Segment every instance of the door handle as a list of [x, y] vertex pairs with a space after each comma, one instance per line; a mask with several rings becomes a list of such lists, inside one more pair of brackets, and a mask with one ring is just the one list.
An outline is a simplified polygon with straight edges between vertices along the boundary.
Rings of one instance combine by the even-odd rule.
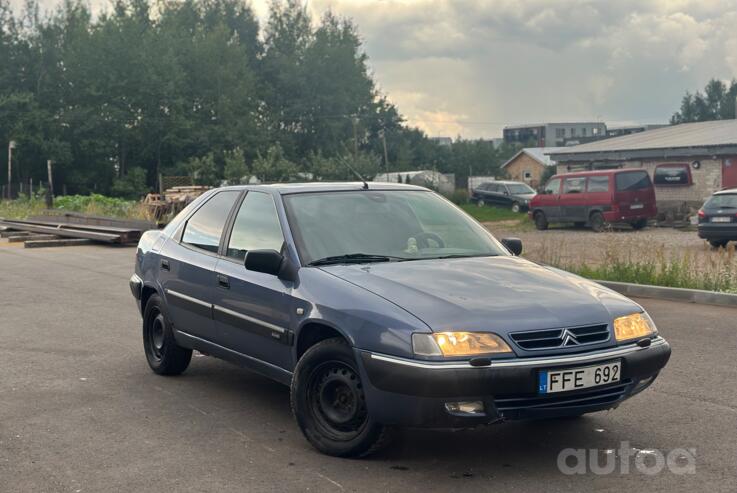
[[161, 262], [160, 266], [162, 270], [170, 271], [170, 265], [168, 260], [166, 259], [162, 259]]
[[228, 289], [230, 286], [228, 277], [224, 275], [218, 273], [217, 277], [218, 285], [221, 287]]

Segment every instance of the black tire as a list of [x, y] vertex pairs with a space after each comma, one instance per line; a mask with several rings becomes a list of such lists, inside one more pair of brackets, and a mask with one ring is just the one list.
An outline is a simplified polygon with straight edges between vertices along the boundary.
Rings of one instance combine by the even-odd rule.
[[511, 210], [516, 213], [519, 213], [521, 210], [520, 204], [518, 202], [514, 202], [513, 204], [512, 202]]
[[547, 230], [549, 225], [548, 221], [543, 211], [538, 211], [534, 213], [533, 217], [535, 225], [538, 230]]
[[296, 420], [305, 437], [316, 449], [325, 454], [338, 457], [362, 457], [375, 452], [385, 446], [391, 439], [391, 429], [373, 421], [367, 409], [359, 373], [351, 348], [342, 338], [332, 338], [320, 342], [309, 348], [300, 359], [295, 369], [291, 387], [291, 407]]
[[708, 240], [709, 244], [714, 248], [716, 249], [721, 248], [725, 248], [730, 240]]
[[149, 365], [154, 372], [161, 375], [179, 375], [187, 369], [192, 356], [192, 350], [181, 347], [175, 341], [170, 322], [166, 314], [162, 299], [155, 293], [149, 299], [146, 305], [143, 316], [143, 341], [145, 354]]
[[593, 212], [589, 219], [589, 223], [594, 232], [601, 232], [605, 230], [606, 226], [606, 222], [603, 216], [600, 212]]
[[636, 230], [640, 230], [646, 227], [647, 225], [647, 219], [641, 219], [631, 223], [632, 228]]

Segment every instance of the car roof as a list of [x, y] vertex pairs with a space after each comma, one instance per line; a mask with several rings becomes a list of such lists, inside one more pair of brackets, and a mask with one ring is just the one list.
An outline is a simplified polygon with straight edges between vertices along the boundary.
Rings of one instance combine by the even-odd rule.
[[504, 185], [511, 184], [521, 184], [526, 185], [525, 183], [517, 181], [503, 180], [494, 180], [492, 181], [488, 181], [483, 183], [486, 184], [506, 184]]
[[618, 169], [595, 170], [585, 171], [581, 171], [568, 173], [558, 174], [554, 177], [576, 177], [599, 176], [607, 176], [624, 172], [645, 171], [644, 169], [636, 168], [616, 168]]
[[714, 195], [722, 195], [737, 194], [737, 188], [729, 188], [731, 189], [726, 189], [715, 192]]
[[[257, 190], [280, 194], [292, 194], [322, 192], [345, 191], [361, 191], [365, 190], [363, 182], [307, 182], [303, 183], [281, 183], [263, 184], [243, 185], [222, 187], [221, 190], [227, 189], [246, 190]], [[376, 182], [367, 182], [368, 186], [368, 190], [381, 191], [408, 190], [421, 191], [430, 191], [427, 188], [413, 185], [394, 183]]]

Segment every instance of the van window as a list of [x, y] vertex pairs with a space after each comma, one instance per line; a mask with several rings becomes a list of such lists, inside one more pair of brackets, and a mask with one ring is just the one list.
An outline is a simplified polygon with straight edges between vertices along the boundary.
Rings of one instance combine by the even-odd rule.
[[586, 177], [573, 177], [569, 178], [566, 178], [564, 182], [564, 189], [563, 193], [579, 193], [583, 192], [585, 187], [586, 181]]
[[648, 173], [645, 171], [633, 171], [631, 172], [621, 172], [616, 174], [616, 190], [620, 192], [627, 191], [636, 191], [651, 188], [652, 185]]
[[590, 192], [609, 192], [609, 178], [608, 174], [603, 176], [590, 176], [588, 180], [587, 191]]
[[559, 194], [560, 192], [560, 186], [561, 180], [560, 178], [556, 178], [549, 181], [545, 188], [545, 193], [548, 194]]

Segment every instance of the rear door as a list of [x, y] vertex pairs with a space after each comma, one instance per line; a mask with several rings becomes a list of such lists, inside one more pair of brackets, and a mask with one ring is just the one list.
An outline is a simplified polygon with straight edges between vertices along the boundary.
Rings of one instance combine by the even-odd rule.
[[274, 200], [271, 194], [257, 191], [248, 191], [236, 215], [231, 234], [226, 243], [225, 256], [217, 263], [216, 270], [217, 284], [214, 309], [215, 324], [220, 344], [240, 353], [291, 371], [291, 340], [290, 323], [292, 282], [281, 280], [277, 276], [245, 269], [244, 263], [245, 255], [249, 250], [264, 249], [283, 251], [284, 238]]
[[562, 194], [560, 203], [561, 211], [561, 220], [569, 222], [584, 222], [588, 220], [587, 211], [586, 177], [579, 176], [564, 178]]
[[170, 316], [176, 330], [210, 341], [215, 340], [211, 308], [216, 285], [214, 271], [218, 257], [218, 251], [224, 227], [234, 205], [241, 192], [230, 190], [216, 193], [192, 214], [183, 225], [183, 229], [173, 241], [167, 241], [162, 249], [160, 261], [160, 278]]
[[654, 217], [657, 211], [655, 201], [655, 196], [653, 184], [648, 173], [644, 170], [634, 170], [630, 171], [623, 171], [615, 173], [615, 186], [614, 201], [623, 219], [631, 217]]

